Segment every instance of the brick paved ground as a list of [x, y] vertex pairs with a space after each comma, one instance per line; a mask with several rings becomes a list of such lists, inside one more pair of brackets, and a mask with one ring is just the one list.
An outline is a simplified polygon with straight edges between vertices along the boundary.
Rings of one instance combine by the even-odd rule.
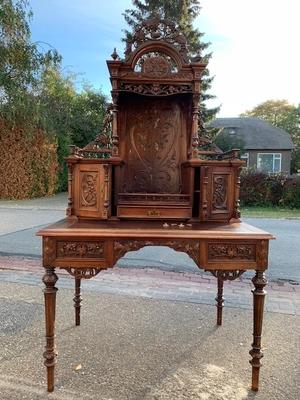
[[[138, 268], [115, 268], [102, 272], [91, 280], [83, 281], [83, 295], [85, 290], [151, 298], [180, 301], [203, 304], [215, 304], [216, 280], [213, 276], [188, 273], [182, 273], [162, 271], [155, 269], [146, 268], [136, 269]], [[31, 285], [40, 285], [43, 272], [40, 259], [35, 259], [13, 256], [0, 256], [0, 268], [1, 280], [5, 281], [23, 283]], [[295, 285], [288, 283], [281, 283], [269, 282], [267, 289], [268, 294], [266, 304], [266, 311], [288, 314], [300, 315], [300, 285]], [[241, 278], [233, 282], [224, 282], [225, 305], [232, 307], [247, 308], [252, 308], [252, 297], [251, 293], [252, 285], [251, 280]], [[67, 272], [59, 270], [59, 288], [69, 288], [73, 286], [73, 282]]]

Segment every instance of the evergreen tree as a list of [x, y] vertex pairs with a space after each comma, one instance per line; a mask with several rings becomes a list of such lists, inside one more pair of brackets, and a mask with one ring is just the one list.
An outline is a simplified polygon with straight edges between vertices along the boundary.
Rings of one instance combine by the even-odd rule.
[[[193, 27], [193, 22], [199, 14], [201, 9], [199, 0], [132, 0], [133, 9], [126, 9], [123, 15], [131, 30], [124, 30], [126, 37], [122, 40], [130, 39], [135, 28], [144, 20], [154, 15], [158, 15], [164, 19], [169, 19], [177, 23], [187, 40], [188, 44], [189, 55], [191, 58], [195, 56], [200, 52], [202, 54], [208, 47], [210, 43], [202, 42], [203, 33]], [[202, 89], [200, 104], [201, 115], [204, 122], [207, 122], [214, 118], [220, 107], [208, 109], [204, 102], [215, 97], [207, 92], [210, 90], [213, 78], [209, 76], [209, 70], [206, 68], [203, 74], [201, 83]], [[211, 52], [202, 57], [208, 62], [211, 57]]]

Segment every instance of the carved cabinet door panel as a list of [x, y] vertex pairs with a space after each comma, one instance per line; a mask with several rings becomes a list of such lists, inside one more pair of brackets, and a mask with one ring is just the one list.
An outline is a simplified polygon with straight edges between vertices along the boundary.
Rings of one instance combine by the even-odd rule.
[[109, 215], [109, 197], [110, 167], [105, 164], [77, 164], [74, 171], [75, 177], [75, 186], [77, 189], [75, 194], [74, 192], [75, 204], [75, 215], [82, 217], [94, 217], [102, 219], [107, 219]]
[[182, 108], [183, 106], [179, 103], [177, 98], [151, 98], [131, 97], [127, 107], [124, 112], [124, 133], [121, 137], [122, 144], [121, 149], [122, 156], [125, 162], [121, 179], [120, 192], [143, 193], [180, 193], [181, 189], [181, 162], [186, 159], [187, 147], [186, 140], [186, 122]]
[[210, 166], [208, 167], [203, 167], [201, 173], [201, 181], [200, 194], [201, 198], [200, 205], [200, 215], [202, 220], [228, 221], [232, 217], [234, 208], [234, 170], [230, 167], [220, 166]]

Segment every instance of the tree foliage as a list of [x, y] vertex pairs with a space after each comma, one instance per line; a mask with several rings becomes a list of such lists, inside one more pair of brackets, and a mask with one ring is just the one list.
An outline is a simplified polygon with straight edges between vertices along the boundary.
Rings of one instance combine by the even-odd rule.
[[[188, 43], [189, 56], [192, 57], [204, 51], [209, 47], [210, 43], [202, 41], [203, 33], [193, 27], [193, 23], [199, 14], [201, 9], [199, 0], [132, 0], [133, 9], [126, 9], [123, 15], [131, 30], [125, 30], [125, 40], [132, 37], [132, 33], [137, 26], [144, 20], [154, 15], [158, 15], [164, 19], [170, 19], [178, 24], [186, 38]], [[207, 109], [205, 102], [215, 97], [208, 92], [211, 88], [213, 78], [209, 74], [209, 70], [206, 68], [203, 74], [201, 83], [202, 89], [200, 104], [201, 114], [205, 123], [213, 118], [220, 109], [216, 108]], [[207, 53], [204, 58], [207, 62], [211, 57], [211, 53]]]
[[225, 131], [223, 131], [217, 130], [219, 131], [217, 135], [214, 140], [214, 142], [219, 148], [225, 152], [234, 149], [238, 149], [240, 150], [240, 154], [244, 154], [244, 149], [245, 143], [243, 139], [237, 136], [236, 135], [232, 136]]
[[52, 49], [45, 52], [40, 50], [38, 44], [31, 41], [30, 26], [30, 22], [32, 15], [27, 0], [2, 0], [0, 6], [0, 96], [1, 116], [9, 120], [24, 119], [29, 115], [31, 116], [34, 105], [32, 98], [35, 92], [36, 87], [45, 68], [58, 68], [61, 61], [61, 57], [56, 50]]
[[[98, 133], [102, 126], [102, 122], [106, 100], [103, 94], [92, 89], [88, 88], [79, 93], [75, 89], [74, 78], [73, 74], [63, 74], [61, 67], [62, 58], [54, 48], [45, 52], [40, 49], [38, 44], [31, 41], [30, 28], [30, 22], [32, 14], [27, 0], [1, 0], [0, 7], [0, 146], [10, 146], [14, 145], [13, 135], [18, 132], [17, 144], [26, 149], [24, 157], [29, 160], [27, 165], [34, 163], [33, 157], [27, 157], [30, 147], [29, 143], [38, 142], [33, 138], [39, 137], [39, 143], [46, 143], [50, 150], [57, 149], [58, 167], [53, 168], [58, 172], [57, 191], [67, 190], [67, 173], [64, 158], [68, 153], [68, 145], [73, 143], [79, 146], [84, 146]], [[30, 175], [38, 182], [46, 180], [40, 175], [47, 174], [48, 168], [42, 168], [37, 162], [35, 167], [30, 169]], [[22, 191], [33, 196], [43, 195], [47, 192], [40, 183], [34, 190]], [[4, 153], [9, 152], [9, 148], [3, 148]], [[33, 154], [37, 154], [36, 149], [32, 148]], [[51, 188], [54, 180], [51, 178]], [[15, 193], [6, 190], [6, 193]], [[45, 136], [43, 142], [41, 135]], [[10, 139], [6, 140], [8, 134]]]
[[300, 104], [297, 106], [292, 105], [286, 100], [268, 100], [258, 105], [251, 110], [246, 111], [245, 113], [241, 114], [241, 116], [252, 117], [256, 117], [264, 120], [275, 126], [284, 130], [290, 134], [294, 145], [294, 148], [292, 152], [292, 163], [291, 168], [293, 173], [300, 169]]

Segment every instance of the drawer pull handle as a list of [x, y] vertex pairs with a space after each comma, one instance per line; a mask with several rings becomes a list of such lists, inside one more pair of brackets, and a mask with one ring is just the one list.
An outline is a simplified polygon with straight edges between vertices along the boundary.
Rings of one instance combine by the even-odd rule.
[[147, 213], [148, 216], [159, 216], [161, 215], [160, 211], [154, 210], [149, 210]]

